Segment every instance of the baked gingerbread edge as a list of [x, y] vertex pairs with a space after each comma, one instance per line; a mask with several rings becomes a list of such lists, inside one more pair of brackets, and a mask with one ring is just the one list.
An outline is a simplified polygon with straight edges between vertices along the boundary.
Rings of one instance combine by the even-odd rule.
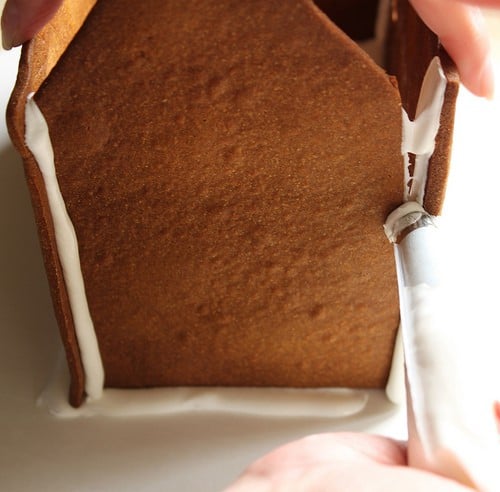
[[69, 400], [73, 406], [80, 406], [85, 398], [85, 377], [66, 286], [61, 265], [57, 251], [54, 227], [43, 178], [37, 163], [25, 142], [25, 111], [27, 99], [30, 94], [37, 91], [84, 22], [97, 0], [81, 0], [77, 2], [66, 0], [54, 17], [33, 39], [24, 44], [22, 48], [17, 79], [7, 107], [6, 119], [10, 138], [22, 157], [26, 179], [34, 212], [46, 272], [50, 288], [55, 295], [51, 296], [56, 318], [67, 358], [70, 376]]

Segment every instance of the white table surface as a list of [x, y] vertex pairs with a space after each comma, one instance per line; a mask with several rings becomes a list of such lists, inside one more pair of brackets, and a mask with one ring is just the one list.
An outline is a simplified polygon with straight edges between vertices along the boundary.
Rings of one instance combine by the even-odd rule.
[[[229, 483], [249, 462], [278, 445], [311, 433], [339, 430], [369, 431], [402, 438], [405, 434], [403, 412], [394, 408], [380, 393], [372, 393], [365, 411], [355, 418], [269, 418], [203, 413], [147, 418], [124, 419], [97, 417], [63, 420], [49, 415], [46, 409], [36, 407], [35, 402], [43, 388], [52, 369], [60, 347], [20, 158], [11, 145], [2, 119], [0, 128], [0, 305], [0, 490], [11, 491], [115, 491], [218, 491]], [[500, 104], [480, 102], [462, 90], [458, 111], [452, 173], [443, 226], [455, 275], [461, 278], [472, 308], [478, 313], [477, 326], [487, 326], [490, 332], [500, 332], [500, 317], [497, 311], [500, 268], [497, 222], [497, 198], [500, 181], [500, 159], [496, 145], [500, 137]], [[0, 51], [0, 112], [4, 113], [16, 73], [19, 50]], [[500, 19], [491, 17], [490, 26], [500, 35]], [[496, 44], [496, 61], [500, 67], [500, 47]]]

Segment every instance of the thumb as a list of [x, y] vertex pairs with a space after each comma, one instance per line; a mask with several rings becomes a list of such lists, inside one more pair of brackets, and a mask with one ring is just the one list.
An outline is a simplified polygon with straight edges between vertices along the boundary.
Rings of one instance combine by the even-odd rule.
[[456, 64], [462, 81], [467, 88], [477, 95], [492, 98], [494, 90], [494, 79], [490, 53], [490, 43], [483, 17], [479, 8], [471, 4], [500, 5], [500, 0], [469, 0], [465, 1], [451, 0], [410, 0], [416, 11], [431, 30], [438, 35], [442, 43]]
[[2, 43], [5, 50], [21, 44], [30, 39], [51, 19], [58, 9], [63, 0], [7, 0], [4, 9], [1, 20], [2, 32]]

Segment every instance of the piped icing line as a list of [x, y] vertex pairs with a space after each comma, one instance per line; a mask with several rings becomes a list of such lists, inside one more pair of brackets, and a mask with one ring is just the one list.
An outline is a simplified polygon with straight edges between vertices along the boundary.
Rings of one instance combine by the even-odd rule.
[[54, 155], [47, 123], [31, 93], [27, 100], [25, 111], [25, 143], [34, 156], [44, 180], [50, 211], [54, 225], [57, 251], [62, 268], [72, 314], [77, 339], [80, 350], [85, 376], [85, 391], [89, 400], [95, 400], [101, 398], [104, 382], [104, 371], [97, 340], [87, 301], [83, 277], [81, 269], [77, 239], [73, 225], [68, 215], [58, 182], [55, 169]]
[[342, 388], [320, 388], [316, 389], [288, 388], [200, 387], [171, 387], [132, 389], [121, 389], [105, 388], [100, 399], [89, 400], [79, 408], [71, 407], [67, 400], [67, 391], [69, 375], [62, 356], [60, 358], [50, 381], [37, 402], [40, 407], [47, 408], [50, 413], [60, 418], [71, 418], [101, 416], [108, 417], [125, 417], [169, 415], [200, 412], [209, 413], [245, 415], [264, 417], [297, 418], [305, 417], [326, 418], [343, 418], [358, 414], [363, 411], [369, 399], [369, 392]]
[[[443, 106], [447, 81], [438, 56], [435, 56], [431, 61], [424, 77], [416, 109], [415, 119], [411, 121], [403, 108], [402, 152], [404, 159], [404, 201], [414, 201], [422, 205], [423, 203], [427, 178], [429, 161], [434, 151], [436, 138], [440, 125], [440, 118]], [[410, 153], [415, 155], [414, 171], [410, 176]]]

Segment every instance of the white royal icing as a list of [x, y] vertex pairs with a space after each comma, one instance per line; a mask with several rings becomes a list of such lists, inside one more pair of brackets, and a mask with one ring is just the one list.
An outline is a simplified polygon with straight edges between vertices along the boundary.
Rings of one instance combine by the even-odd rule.
[[[415, 118], [412, 122], [403, 108], [403, 128], [402, 151], [405, 161], [404, 201], [414, 201], [423, 205], [429, 160], [434, 151], [436, 138], [440, 124], [440, 118], [443, 105], [446, 87], [446, 78], [441, 65], [440, 59], [436, 56], [432, 60], [426, 72], [422, 85], [417, 105]], [[415, 154], [415, 162], [413, 176], [409, 175], [409, 153]], [[406, 185], [411, 182], [410, 188]]]
[[89, 399], [97, 399], [101, 397], [104, 381], [104, 371], [97, 340], [87, 302], [84, 283], [81, 268], [77, 240], [73, 225], [67, 213], [56, 175], [53, 149], [50, 139], [48, 126], [43, 115], [33, 99], [31, 94], [26, 102], [25, 117], [26, 124], [25, 135], [26, 145], [32, 153], [37, 163], [43, 177], [55, 232], [58, 254], [61, 264], [73, 318], [77, 338], [85, 374], [85, 390]]
[[39, 405], [48, 408], [51, 413], [59, 417], [67, 418], [97, 415], [119, 417], [165, 415], [199, 411], [273, 417], [309, 417], [340, 418], [358, 414], [364, 409], [368, 400], [368, 392], [359, 390], [322, 388], [318, 389], [212, 387], [180, 387], [137, 389], [104, 389], [101, 398], [88, 401], [79, 408], [74, 408], [69, 405], [67, 398], [67, 389], [69, 382], [69, 376], [65, 362], [61, 356], [52, 380], [38, 400]]

